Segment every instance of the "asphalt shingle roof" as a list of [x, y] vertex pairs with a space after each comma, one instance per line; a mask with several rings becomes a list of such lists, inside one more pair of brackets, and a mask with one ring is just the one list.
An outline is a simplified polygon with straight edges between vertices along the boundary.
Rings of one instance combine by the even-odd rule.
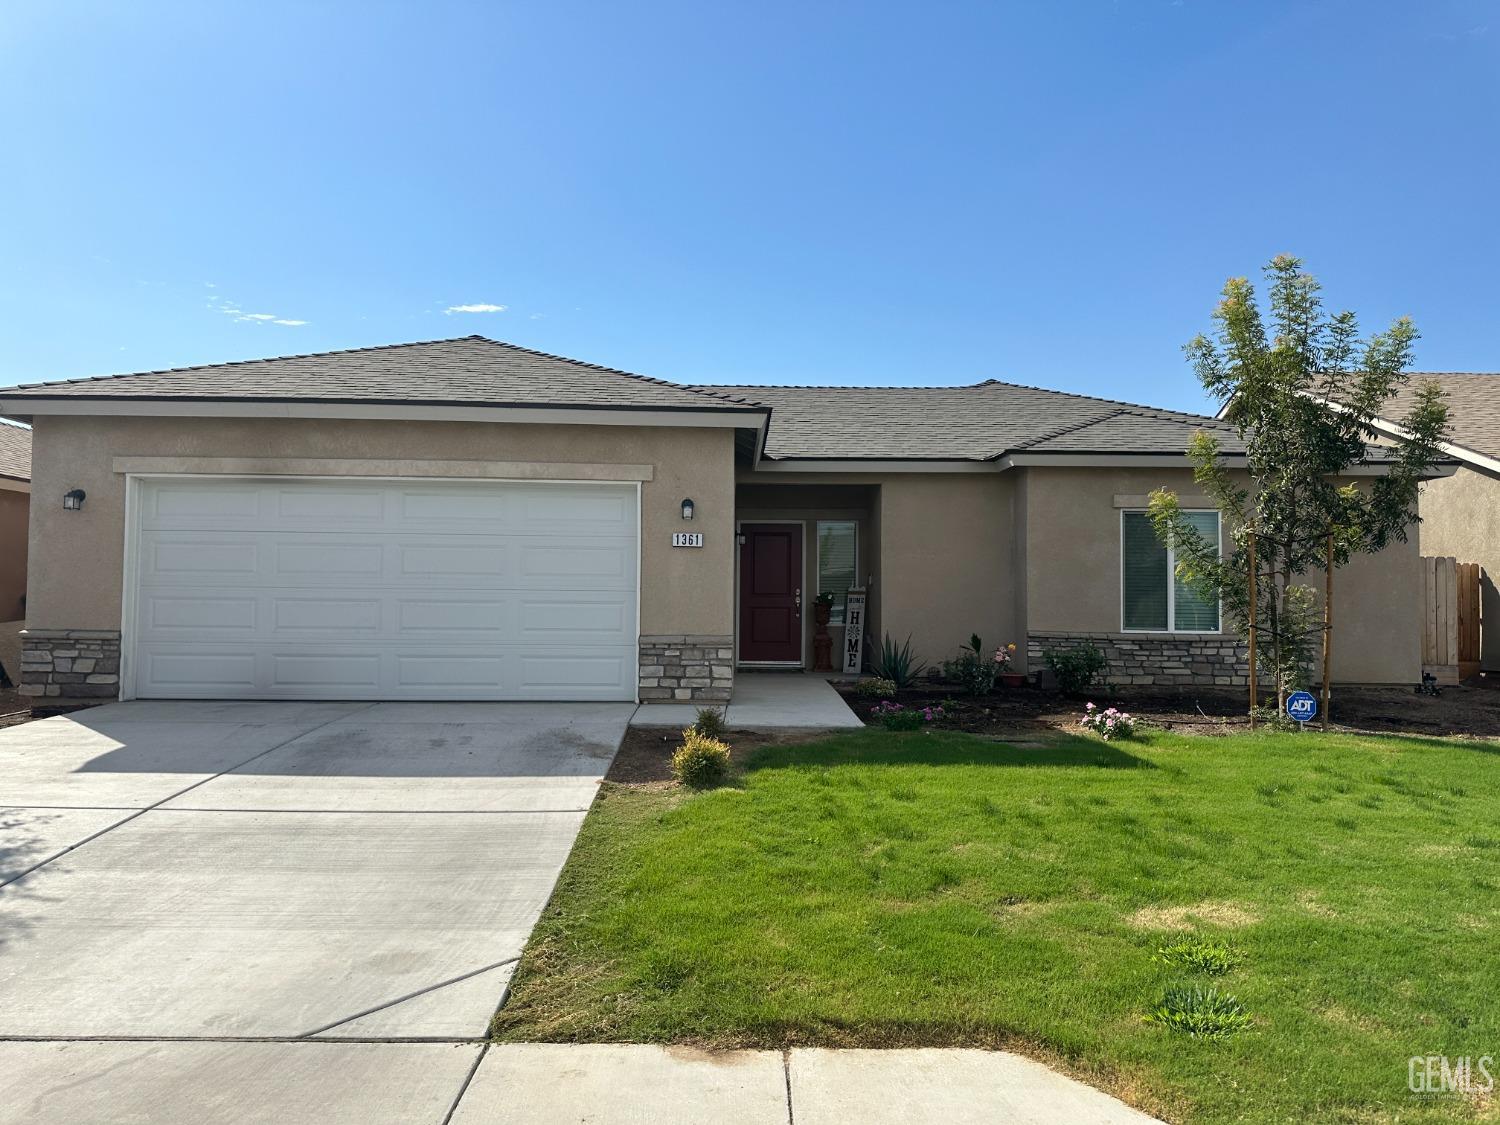
[[24, 481], [31, 480], [31, 430], [0, 419], [0, 477]]
[[1213, 429], [1230, 452], [1243, 449], [1231, 425], [1209, 417], [998, 381], [947, 387], [690, 386], [670, 383], [475, 336], [462, 338], [25, 385], [0, 392], [0, 401], [35, 398], [158, 401], [181, 400], [298, 401], [732, 411], [758, 418], [770, 407], [771, 419], [765, 454], [774, 459], [985, 460], [1013, 451], [1045, 453], [1182, 453], [1196, 429]]
[[1009, 383], [990, 381], [970, 386], [909, 388], [726, 386], [712, 388], [734, 395], [748, 395], [773, 408], [766, 452], [772, 459], [936, 459], [987, 460], [1008, 452], [1108, 453], [1129, 452], [1182, 453], [1197, 429], [1216, 431], [1226, 451], [1244, 450], [1232, 425], [1207, 417]]
[[714, 391], [687, 387], [536, 351], [478, 336], [462, 338], [24, 385], [0, 392], [0, 404], [8, 398], [213, 399], [292, 401], [300, 400], [692, 410], [754, 410], [756, 404]]
[[1493, 458], [1500, 458], [1500, 373], [1433, 373], [1413, 372], [1405, 388], [1389, 401], [1382, 415], [1388, 422], [1399, 423], [1412, 408], [1420, 384], [1436, 380], [1446, 396], [1453, 443]]

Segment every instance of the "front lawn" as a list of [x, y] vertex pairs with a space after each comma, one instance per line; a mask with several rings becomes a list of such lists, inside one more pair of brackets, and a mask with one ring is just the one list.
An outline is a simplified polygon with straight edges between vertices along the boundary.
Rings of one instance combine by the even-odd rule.
[[[1074, 736], [1016, 748], [953, 732], [865, 732], [754, 752], [733, 786], [697, 795], [667, 785], [605, 786], [523, 960], [494, 1032], [505, 1040], [687, 1042], [711, 1045], [1004, 1045], [1048, 1060], [1159, 1115], [1190, 1120], [1450, 1120], [1495, 1113], [1497, 1103], [1478, 1096], [1415, 1097], [1407, 1089], [1409, 1056], [1500, 1056], [1500, 744], [1412, 738], [1266, 734], [1218, 738], [1153, 734], [1113, 745]], [[1233, 993], [1252, 1017], [1249, 1029], [1217, 1042], [1188, 1036], [1142, 1018], [1179, 982]], [[1160, 960], [1160, 948], [1196, 936], [1222, 940], [1236, 964], [1217, 978]]]

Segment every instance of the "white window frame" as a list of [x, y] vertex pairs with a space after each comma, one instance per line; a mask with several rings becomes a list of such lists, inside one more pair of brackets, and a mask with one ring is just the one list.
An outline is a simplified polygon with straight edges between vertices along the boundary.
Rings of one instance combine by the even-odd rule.
[[[850, 589], [857, 588], [859, 584], [861, 539], [858, 519], [830, 519], [815, 521], [815, 556], [813, 562], [814, 576], [818, 595], [822, 594], [821, 581], [821, 531], [824, 525], [848, 525], [853, 528], [854, 544], [853, 581]], [[847, 607], [845, 607], [844, 620], [830, 622], [831, 627], [843, 628], [847, 617]]]
[[[1127, 508], [1120, 511], [1118, 543], [1119, 565], [1119, 619], [1122, 633], [1154, 634], [1171, 633], [1186, 635], [1218, 635], [1223, 633], [1222, 597], [1216, 603], [1217, 626], [1210, 630], [1177, 629], [1175, 622], [1175, 548], [1167, 544], [1167, 626], [1165, 630], [1133, 628], [1126, 627], [1124, 518], [1129, 514], [1149, 515], [1149, 510], [1141, 508]], [[1213, 508], [1183, 508], [1183, 513], [1212, 513], [1217, 517], [1218, 535], [1218, 546], [1221, 556], [1223, 551], [1223, 527], [1222, 512]]]

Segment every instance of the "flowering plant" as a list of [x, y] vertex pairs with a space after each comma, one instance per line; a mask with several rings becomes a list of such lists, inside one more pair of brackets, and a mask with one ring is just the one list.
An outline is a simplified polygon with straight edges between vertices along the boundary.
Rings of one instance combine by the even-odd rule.
[[1112, 706], [1103, 711], [1099, 710], [1093, 702], [1086, 704], [1086, 711], [1080, 722], [1080, 726], [1098, 734], [1101, 739], [1108, 741], [1115, 737], [1130, 737], [1134, 730], [1134, 721], [1132, 716]]
[[1010, 643], [995, 650], [993, 657], [994, 663], [1002, 670], [1008, 667], [1012, 661], [1016, 650], [1016, 643]]
[[889, 730], [897, 731], [919, 729], [923, 723], [930, 723], [941, 717], [944, 713], [941, 705], [930, 705], [920, 708], [906, 708], [902, 704], [889, 700], [885, 700], [871, 709], [871, 715]]

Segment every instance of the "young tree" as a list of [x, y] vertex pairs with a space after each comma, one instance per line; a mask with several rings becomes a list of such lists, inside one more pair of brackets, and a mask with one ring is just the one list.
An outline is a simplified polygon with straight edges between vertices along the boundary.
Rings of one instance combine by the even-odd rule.
[[[1197, 336], [1184, 349], [1204, 389], [1223, 403], [1246, 448], [1245, 475], [1227, 463], [1218, 437], [1205, 429], [1194, 435], [1187, 451], [1198, 487], [1216, 501], [1227, 536], [1226, 550], [1205, 540], [1183, 516], [1176, 494], [1163, 488], [1153, 492], [1149, 509], [1159, 537], [1175, 546], [1178, 576], [1221, 600], [1236, 630], [1249, 635], [1252, 587], [1260, 664], [1274, 679], [1279, 710], [1290, 687], [1302, 685], [1318, 630], [1324, 633], [1325, 684], [1331, 637], [1330, 619], [1317, 620], [1317, 592], [1297, 581], [1303, 575], [1325, 570], [1325, 603], [1332, 598], [1333, 572], [1355, 554], [1383, 550], [1392, 540], [1403, 541], [1417, 517], [1418, 486], [1447, 434], [1446, 408], [1436, 383], [1420, 386], [1413, 409], [1399, 424], [1408, 436], [1372, 455], [1373, 422], [1393, 393], [1406, 384], [1417, 330], [1407, 317], [1363, 341], [1353, 312], [1324, 315], [1319, 285], [1297, 258], [1282, 255], [1266, 266], [1270, 335], [1248, 278], [1229, 279], [1214, 313], [1215, 337]], [[1347, 479], [1348, 470], [1374, 458], [1384, 470], [1362, 489]]]

